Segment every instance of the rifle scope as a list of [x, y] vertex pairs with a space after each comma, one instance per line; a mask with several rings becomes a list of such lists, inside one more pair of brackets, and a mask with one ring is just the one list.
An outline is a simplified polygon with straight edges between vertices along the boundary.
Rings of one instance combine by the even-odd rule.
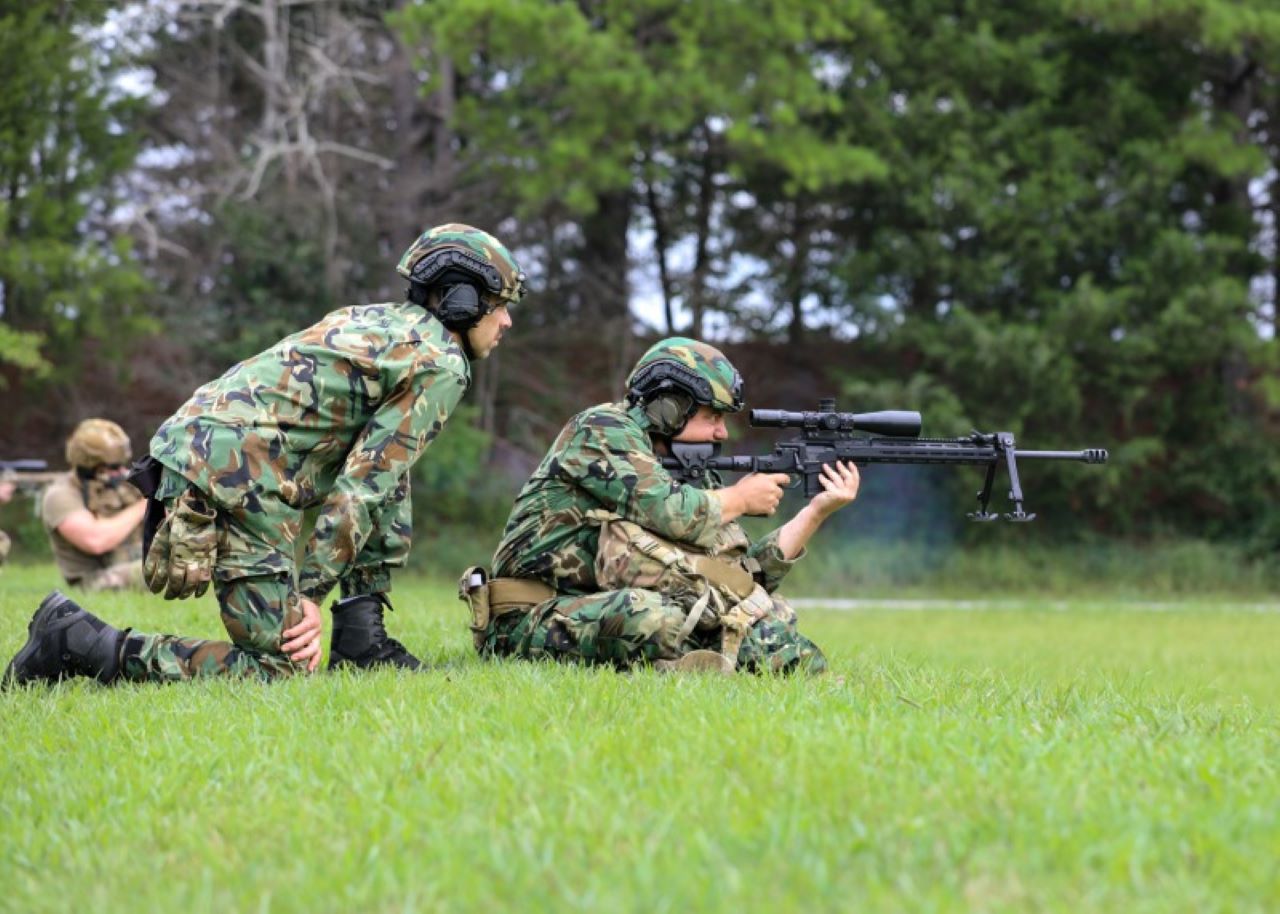
[[795, 411], [764, 409], [751, 409], [750, 414], [750, 424], [755, 427], [790, 428], [801, 428], [810, 433], [861, 431], [876, 435], [899, 437], [919, 437], [922, 423], [920, 412], [914, 411], [890, 410], [865, 413], [838, 412], [834, 408], [834, 400], [823, 399], [817, 411]]

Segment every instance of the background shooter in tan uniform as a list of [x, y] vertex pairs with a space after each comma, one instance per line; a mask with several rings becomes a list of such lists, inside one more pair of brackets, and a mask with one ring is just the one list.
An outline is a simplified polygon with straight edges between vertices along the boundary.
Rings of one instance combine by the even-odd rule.
[[[29, 639], [6, 670], [5, 682], [49, 681], [76, 675], [158, 681], [227, 674], [271, 678], [317, 667], [321, 652], [320, 602], [337, 586], [344, 597], [335, 605], [331, 665], [419, 667], [419, 661], [386, 634], [383, 624], [391, 568], [405, 563], [412, 530], [409, 469], [439, 432], [470, 384], [470, 360], [487, 357], [511, 324], [508, 307], [524, 296], [524, 276], [509, 251], [491, 235], [470, 226], [451, 224], [428, 230], [406, 251], [396, 269], [410, 281], [407, 301], [342, 309], [233, 368], [197, 391], [157, 432], [150, 445], [152, 463], [135, 474], [165, 509], [143, 563], [148, 587], [171, 598], [202, 594], [212, 582], [230, 642], [118, 631], [55, 591], [40, 605], [29, 627]], [[304, 508], [320, 509], [296, 580], [294, 555]]]
[[40, 513], [56, 562], [66, 584], [90, 591], [142, 588], [142, 522], [146, 503], [138, 491], [125, 480], [132, 453], [131, 443], [123, 429], [113, 421], [94, 417], [80, 422], [66, 443], [66, 459], [72, 470], [47, 486], [41, 498]]

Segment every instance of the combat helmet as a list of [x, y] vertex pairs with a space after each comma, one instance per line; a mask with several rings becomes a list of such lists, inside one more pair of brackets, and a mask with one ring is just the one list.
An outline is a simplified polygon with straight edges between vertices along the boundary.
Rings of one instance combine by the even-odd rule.
[[79, 423], [67, 441], [65, 452], [66, 460], [73, 468], [83, 471], [91, 471], [102, 465], [124, 465], [130, 461], [132, 455], [130, 441], [124, 430], [115, 422], [100, 418], [90, 418]]
[[657, 342], [640, 358], [627, 380], [627, 397], [629, 404], [643, 406], [654, 430], [663, 435], [676, 435], [701, 404], [722, 412], [739, 412], [744, 406], [742, 377], [721, 351], [712, 346], [689, 338], [673, 337]]
[[432, 310], [445, 326], [454, 331], [468, 330], [497, 305], [484, 306], [480, 293], [487, 293], [507, 305], [517, 303], [526, 293], [526, 276], [508, 249], [488, 232], [460, 223], [450, 223], [428, 229], [405, 251], [397, 266], [397, 272], [410, 281], [410, 299], [425, 306], [427, 291], [438, 288], [442, 292]]

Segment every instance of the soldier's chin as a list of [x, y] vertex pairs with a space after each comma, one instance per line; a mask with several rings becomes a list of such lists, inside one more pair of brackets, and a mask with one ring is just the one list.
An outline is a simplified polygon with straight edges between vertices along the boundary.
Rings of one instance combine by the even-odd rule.
[[474, 360], [482, 360], [488, 358], [492, 351], [497, 348], [498, 343], [496, 340], [491, 342], [486, 346], [482, 347], [478, 346], [473, 343], [471, 347], [474, 355]]

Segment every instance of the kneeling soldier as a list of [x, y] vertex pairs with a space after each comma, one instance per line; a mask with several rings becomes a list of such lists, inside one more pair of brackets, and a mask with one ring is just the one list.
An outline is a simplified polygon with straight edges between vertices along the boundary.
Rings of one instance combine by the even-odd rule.
[[[151, 442], [151, 460], [132, 477], [152, 496], [144, 572], [149, 588], [172, 599], [202, 594], [212, 581], [230, 643], [127, 631], [111, 627], [56, 591], [44, 600], [29, 626], [29, 639], [6, 670], [5, 682], [52, 680], [74, 675], [159, 681], [225, 674], [271, 678], [316, 668], [321, 652], [320, 602], [338, 585], [343, 598], [335, 605], [330, 665], [419, 667], [419, 661], [386, 634], [383, 624], [391, 568], [405, 563], [411, 535], [409, 470], [440, 430], [471, 383], [470, 360], [487, 357], [511, 322], [507, 308], [525, 294], [524, 275], [505, 246], [483, 231], [452, 223], [426, 231], [406, 252], [396, 269], [410, 281], [407, 301], [339, 309], [199, 389], [159, 430]], [[304, 508], [320, 508], [296, 581], [294, 556]]]
[[664, 669], [822, 671], [826, 664], [820, 649], [797, 631], [795, 612], [775, 591], [825, 517], [855, 499], [860, 478], [854, 465], [831, 467], [823, 478], [824, 490], [783, 526], [753, 544], [735, 519], [743, 515], [772, 515], [781, 499], [785, 474], [752, 474], [725, 488], [705, 489], [676, 482], [660, 462], [673, 442], [707, 443], [727, 440], [725, 414], [742, 409], [741, 378], [719, 350], [694, 340], [674, 337], [655, 344], [638, 362], [629, 378], [626, 402], [597, 405], [570, 420], [518, 496], [495, 555], [491, 582], [481, 568], [469, 569], [460, 586], [473, 611], [473, 634], [480, 654], [606, 663], [622, 669], [647, 662]]

